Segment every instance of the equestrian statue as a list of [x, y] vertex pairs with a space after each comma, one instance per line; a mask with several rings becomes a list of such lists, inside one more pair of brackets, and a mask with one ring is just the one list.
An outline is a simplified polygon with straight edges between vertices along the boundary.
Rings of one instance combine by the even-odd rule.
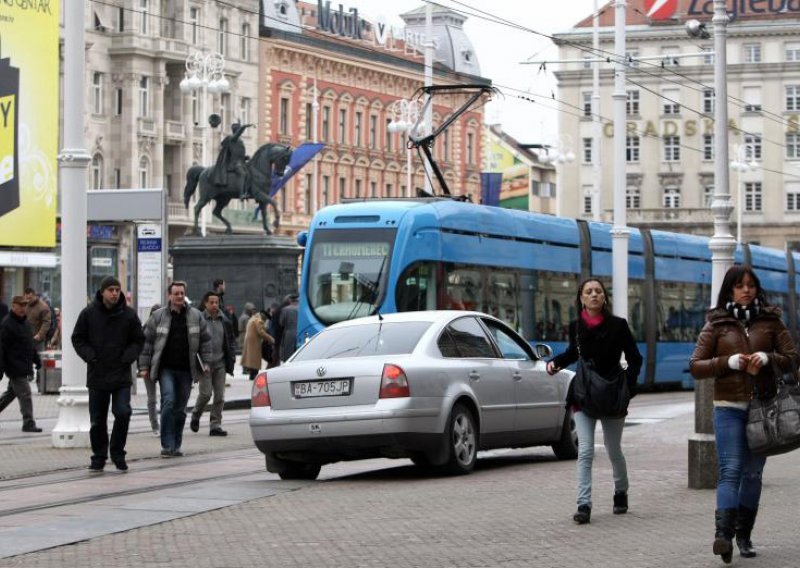
[[187, 172], [187, 178], [184, 193], [184, 204], [188, 209], [190, 200], [199, 185], [200, 189], [197, 202], [194, 207], [194, 221], [193, 234], [199, 234], [198, 219], [203, 207], [211, 200], [215, 201], [213, 213], [226, 227], [227, 235], [233, 232], [230, 224], [221, 214], [232, 198], [253, 199], [258, 203], [262, 219], [262, 225], [266, 234], [271, 234], [267, 212], [267, 205], [271, 205], [275, 216], [273, 225], [276, 230], [280, 222], [280, 212], [275, 201], [270, 196], [273, 176], [282, 176], [289, 171], [288, 164], [292, 154], [292, 148], [286, 145], [270, 143], [265, 144], [258, 148], [252, 157], [248, 159], [244, 144], [240, 138], [242, 134], [251, 124], [241, 125], [236, 123], [232, 125], [232, 133], [223, 139], [220, 152], [214, 166], [206, 167], [199, 165], [191, 167]]

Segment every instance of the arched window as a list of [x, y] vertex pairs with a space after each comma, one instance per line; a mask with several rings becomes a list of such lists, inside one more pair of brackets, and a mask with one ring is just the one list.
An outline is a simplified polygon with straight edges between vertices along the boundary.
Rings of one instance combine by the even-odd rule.
[[142, 156], [139, 162], [139, 182], [140, 188], [148, 188], [150, 180], [150, 164], [149, 160], [146, 156]]
[[103, 181], [103, 157], [99, 154], [95, 154], [92, 159], [91, 166], [91, 189], [101, 189]]

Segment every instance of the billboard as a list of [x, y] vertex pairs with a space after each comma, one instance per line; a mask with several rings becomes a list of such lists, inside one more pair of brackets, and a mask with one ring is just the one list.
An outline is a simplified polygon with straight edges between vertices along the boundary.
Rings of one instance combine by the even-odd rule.
[[[57, 192], [57, 168], [56, 164], [59, 123], [59, 2], [13, 2], [1, 1], [0, 6], [0, 246], [37, 247], [55, 247], [55, 227]], [[31, 38], [36, 38], [34, 48], [31, 43]]]

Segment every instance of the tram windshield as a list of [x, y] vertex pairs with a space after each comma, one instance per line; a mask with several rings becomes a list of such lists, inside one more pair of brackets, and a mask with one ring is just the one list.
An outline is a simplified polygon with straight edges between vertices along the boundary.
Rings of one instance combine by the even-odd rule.
[[385, 298], [386, 281], [390, 266], [391, 253], [396, 233], [396, 229], [360, 229], [356, 231], [333, 229], [316, 231], [310, 251], [308, 279], [308, 299], [312, 309], [321, 322], [327, 325], [373, 314]]

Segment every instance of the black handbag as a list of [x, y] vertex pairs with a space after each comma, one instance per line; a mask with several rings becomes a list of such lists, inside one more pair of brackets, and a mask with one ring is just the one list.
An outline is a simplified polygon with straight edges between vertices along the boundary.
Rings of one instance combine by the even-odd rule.
[[579, 355], [574, 380], [573, 396], [581, 410], [589, 416], [595, 418], [620, 417], [625, 415], [631, 398], [626, 372], [620, 365], [614, 373], [605, 378], [594, 367], [593, 363], [585, 360], [581, 354], [580, 346], [576, 335], [576, 343]]
[[747, 444], [752, 453], [762, 456], [769, 456], [783, 454], [800, 447], [800, 388], [794, 363], [790, 373], [784, 374], [778, 367], [773, 356], [771, 358], [777, 389], [775, 396], [767, 398], [762, 397], [754, 386], [753, 397], [750, 402], [746, 427]]

